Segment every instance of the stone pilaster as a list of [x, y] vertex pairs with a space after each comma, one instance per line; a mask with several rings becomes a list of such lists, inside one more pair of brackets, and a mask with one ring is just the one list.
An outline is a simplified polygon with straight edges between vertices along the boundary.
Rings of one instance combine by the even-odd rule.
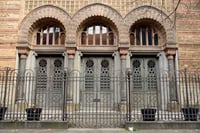
[[[75, 47], [68, 47], [67, 46], [66, 51], [68, 58], [68, 68], [69, 78], [73, 78], [74, 77], [72, 72], [74, 69], [74, 64], [76, 49]], [[74, 105], [73, 100], [74, 84], [73, 79], [68, 80], [70, 81], [68, 85], [69, 86], [67, 90], [66, 91], [66, 99], [67, 105], [71, 105], [68, 107], [67, 108], [71, 110], [72, 108], [73, 103]]]
[[166, 50], [165, 50], [168, 61], [168, 69], [169, 83], [169, 87], [170, 99], [168, 105], [168, 110], [171, 111], [179, 111], [179, 106], [177, 102], [177, 89], [176, 76], [175, 57], [177, 48], [166, 48]]
[[126, 78], [126, 73], [127, 65], [126, 67], [127, 60], [128, 48], [126, 47], [121, 47], [119, 48], [119, 52], [121, 59], [121, 73], [123, 74], [122, 76], [123, 80], [121, 80], [125, 82], [121, 83], [121, 87], [120, 91], [121, 97], [121, 101], [119, 109], [124, 112], [125, 110], [126, 112], [126, 105], [127, 101], [125, 100], [127, 100], [126, 91], [126, 83], [125, 76]]
[[16, 89], [18, 90], [16, 90], [17, 94], [16, 92], [17, 99], [16, 97], [17, 102], [16, 105], [18, 109], [19, 110], [23, 110], [27, 107], [27, 103], [24, 101], [26, 101], [25, 98], [26, 98], [24, 94], [25, 92], [23, 91], [25, 91], [23, 87], [24, 86], [24, 82], [23, 82], [22, 78], [24, 78], [26, 69], [27, 60], [29, 52], [29, 49], [28, 48], [20, 47], [19, 49], [18, 47], [19, 60], [19, 64], [17, 65], [19, 65], [18, 69], [19, 67], [18, 73], [19, 71], [19, 75], [18, 75], [21, 80], [22, 80]]

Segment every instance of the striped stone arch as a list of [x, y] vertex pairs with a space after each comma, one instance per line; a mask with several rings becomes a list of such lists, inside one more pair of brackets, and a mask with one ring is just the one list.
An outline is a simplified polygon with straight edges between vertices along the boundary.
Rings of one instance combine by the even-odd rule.
[[[150, 6], [143, 6], [136, 8], [129, 12], [125, 17], [125, 24], [128, 28], [129, 29], [133, 26], [132, 25], [139, 20], [145, 19], [149, 19], [153, 20], [157, 22], [163, 27], [164, 31], [162, 31], [163, 35], [164, 33], [166, 37], [166, 43], [169, 44], [176, 44], [176, 35], [174, 23], [172, 21], [165, 13], [158, 9], [154, 7]], [[127, 31], [129, 32], [129, 30]], [[129, 34], [128, 32], [127, 34]]]
[[74, 15], [72, 19], [73, 19], [74, 25], [73, 25], [71, 30], [69, 31], [73, 32], [70, 34], [75, 36], [72, 37], [76, 40], [76, 33], [79, 28], [79, 27], [84, 20], [86, 20], [91, 17], [96, 16], [100, 16], [105, 18], [109, 20], [114, 24], [117, 29], [119, 37], [119, 42], [124, 42], [123, 34], [124, 28], [123, 19], [120, 13], [111, 7], [110, 6], [99, 3], [93, 3], [95, 4], [91, 4], [84, 7], [78, 11]]
[[[29, 34], [33, 31], [35, 26], [34, 26], [36, 22], [41, 20], [42, 19], [48, 18], [53, 19], [61, 23], [64, 28], [65, 28], [66, 32], [68, 32], [69, 26], [71, 22], [71, 18], [69, 14], [67, 12], [60, 8], [52, 5], [45, 5], [38, 7], [33, 10], [28, 14], [25, 17], [22, 21], [19, 28], [18, 35], [18, 45], [28, 44], [29, 42]], [[66, 37], [67, 39], [67, 36]]]

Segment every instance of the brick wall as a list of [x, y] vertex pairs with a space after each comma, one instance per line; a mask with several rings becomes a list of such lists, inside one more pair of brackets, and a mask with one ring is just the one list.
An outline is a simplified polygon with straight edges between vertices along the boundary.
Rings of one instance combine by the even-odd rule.
[[17, 40], [17, 34], [19, 21], [20, 15], [20, 0], [1, 0], [0, 3], [0, 42], [0, 67], [6, 67], [4, 66], [14, 67], [15, 65], [16, 56], [16, 52], [15, 48]]
[[177, 19], [176, 23], [177, 41], [179, 48], [179, 63], [180, 69], [183, 69], [184, 65], [187, 65], [189, 68], [191, 70], [198, 71], [196, 70], [200, 71], [200, 1], [198, 0], [182, 0], [177, 11]]
[[[53, 4], [62, 8], [68, 12], [72, 16], [81, 8], [82, 8], [88, 4], [91, 4], [96, 2], [103, 3], [112, 7], [118, 11], [123, 17], [130, 11], [139, 6], [145, 5], [151, 5], [156, 6], [167, 14], [169, 14], [173, 9], [175, 7], [178, 0], [175, 0], [175, 6], [172, 0], [164, 0], [163, 3], [158, 0], [152, 0], [152, 4], [147, 0], [75, 0], [77, 1], [71, 0], [67, 3], [66, 0], [6, 0], [1, 0], [0, 12], [0, 67], [10, 66], [13, 67], [15, 66], [16, 57], [16, 48], [18, 27], [19, 27], [21, 21], [24, 17], [27, 14], [33, 9], [41, 5], [48, 4]], [[182, 0], [177, 11], [176, 18], [177, 16], [176, 22], [176, 26], [177, 42], [179, 49], [179, 61], [180, 69], [182, 69], [184, 65], [188, 65], [190, 69], [197, 70], [195, 69], [200, 69], [200, 25], [200, 0]]]

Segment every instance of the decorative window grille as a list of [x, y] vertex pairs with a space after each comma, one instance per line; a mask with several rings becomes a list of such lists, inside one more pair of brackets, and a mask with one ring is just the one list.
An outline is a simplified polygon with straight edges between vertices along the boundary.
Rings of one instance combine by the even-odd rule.
[[141, 90], [142, 88], [142, 79], [141, 68], [141, 64], [140, 60], [134, 60], [132, 66], [133, 64], [133, 89], [136, 90]]
[[102, 60], [101, 65], [101, 75], [100, 79], [101, 77], [100, 81], [100, 85], [101, 91], [109, 91], [110, 89], [110, 82], [109, 67], [109, 61], [107, 60]]
[[38, 30], [36, 34], [36, 45], [44, 45], [42, 46], [47, 45], [64, 45], [65, 41], [65, 34], [62, 28], [61, 28], [57, 26], [44, 26]]
[[156, 66], [156, 62], [154, 60], [150, 60], [147, 62], [148, 70], [148, 77], [147, 75], [148, 79], [148, 85], [147, 85], [149, 90], [156, 90], [157, 88], [157, 79]]
[[85, 87], [86, 91], [90, 91], [94, 90], [94, 64], [93, 60], [89, 60], [91, 59], [87, 60], [86, 65], [85, 81]]
[[115, 44], [115, 37], [113, 32], [110, 28], [103, 25], [94, 25], [92, 26], [86, 27], [81, 33], [81, 34], [80, 38], [81, 37], [80, 41], [81, 45], [86, 45], [93, 46], [91, 45], [104, 46], [111, 46]]
[[141, 26], [143, 27], [138, 27], [133, 29], [132, 31], [131, 29], [130, 36], [130, 44], [133, 46], [156, 46], [160, 45], [159, 35], [158, 34], [154, 28], [150, 27]]

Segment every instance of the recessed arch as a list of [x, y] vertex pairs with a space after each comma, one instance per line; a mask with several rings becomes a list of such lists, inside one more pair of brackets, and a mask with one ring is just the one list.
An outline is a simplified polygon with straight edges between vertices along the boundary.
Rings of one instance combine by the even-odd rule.
[[[77, 29], [78, 42], [77, 44], [80, 45], [102, 45], [100, 46], [111, 45], [116, 46], [118, 41], [118, 30], [116, 26], [112, 21], [107, 18], [100, 16], [94, 16], [89, 18], [88, 18], [82, 22], [79, 26], [78, 31]], [[97, 43], [94, 42], [98, 41], [97, 42]], [[89, 41], [90, 39], [91, 41]], [[90, 42], [92, 41], [92, 43]]]
[[68, 32], [69, 26], [71, 23], [71, 18], [67, 12], [60, 8], [52, 5], [45, 5], [34, 9], [27, 15], [25, 17], [22, 21], [19, 28], [18, 37], [18, 45], [26, 45], [30, 43], [29, 36], [37, 25], [42, 22], [47, 20], [48, 19], [54, 20], [58, 22], [62, 25], [66, 32], [67, 30]]
[[121, 15], [114, 9], [113, 8], [103, 4], [98, 3], [94, 3], [86, 6], [81, 9], [73, 16], [73, 20], [74, 24], [72, 28], [75, 28], [70, 30], [72, 33], [70, 34], [75, 36], [73, 37], [76, 38], [76, 33], [79, 28], [82, 24], [83, 22], [89, 18], [96, 16], [97, 18], [97, 16], [101, 17], [106, 18], [112, 22], [116, 27], [116, 28], [119, 33], [118, 32], [119, 38], [119, 42], [123, 42], [124, 38], [122, 37], [123, 35], [124, 28], [123, 19]]
[[137, 21], [131, 26], [129, 30], [130, 38], [130, 45], [133, 46], [139, 45], [144, 46], [159, 46], [161, 49], [166, 43], [166, 32], [163, 26], [158, 22], [152, 19], [146, 18], [145, 18]]
[[142, 6], [133, 10], [126, 15], [124, 21], [125, 19], [125, 25], [127, 25], [129, 30], [135, 23], [136, 23], [140, 20], [145, 19], [150, 19], [158, 23], [163, 27], [165, 32], [166, 32], [166, 44], [176, 44], [176, 35], [174, 23], [172, 21], [165, 13], [154, 7], [148, 6]]

